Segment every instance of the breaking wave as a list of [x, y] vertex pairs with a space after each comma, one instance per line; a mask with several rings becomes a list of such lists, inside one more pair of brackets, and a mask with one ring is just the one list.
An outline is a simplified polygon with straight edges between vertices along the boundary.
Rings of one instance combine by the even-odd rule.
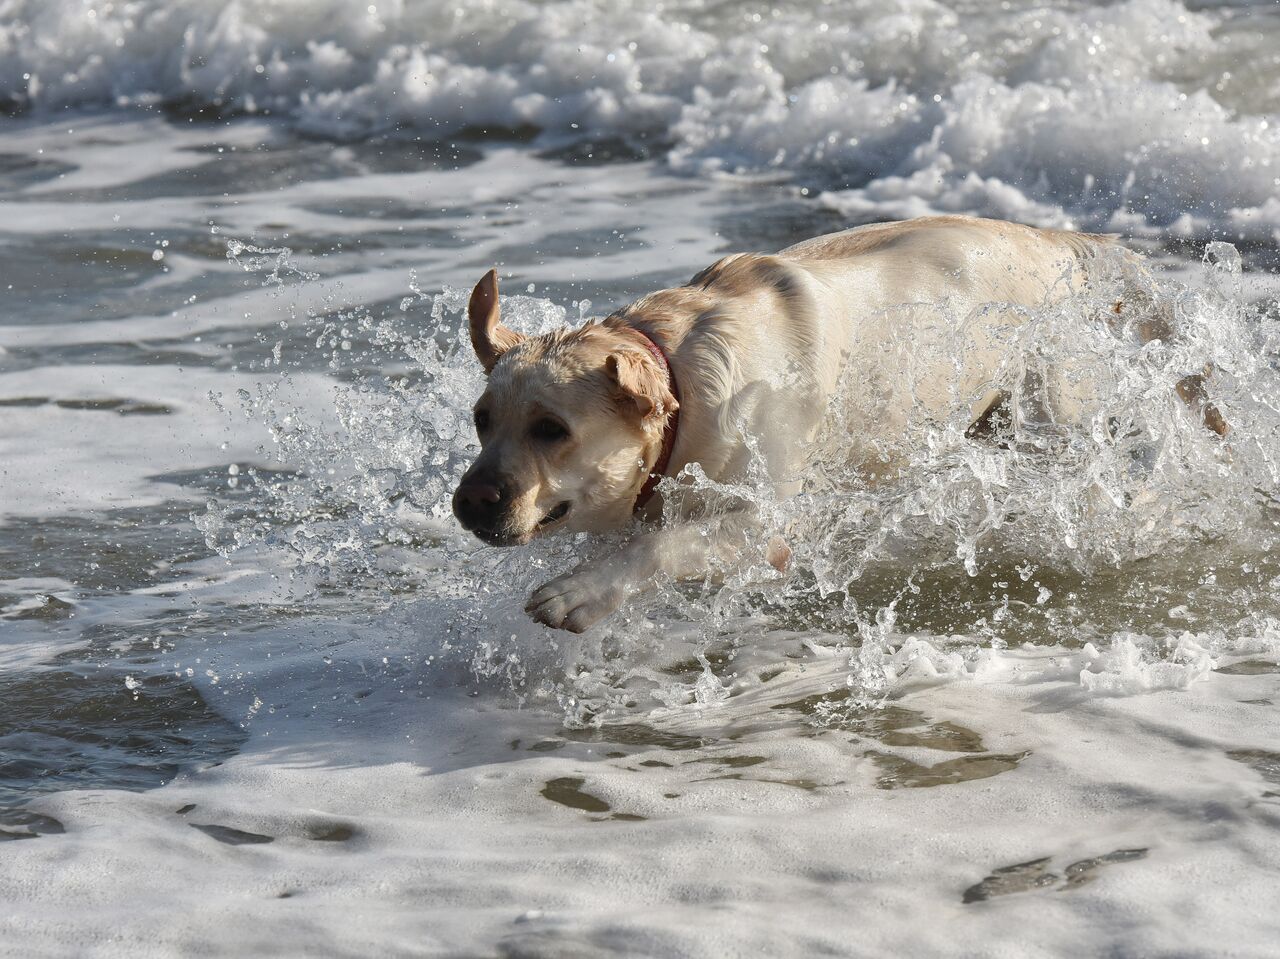
[[9, 112], [45, 115], [68, 108], [161, 108], [184, 117], [276, 116], [304, 134], [343, 139], [385, 134], [436, 140], [478, 136], [531, 138], [538, 148], [581, 160], [659, 155], [674, 168], [701, 174], [777, 175], [850, 217], [876, 219], [936, 212], [967, 212], [1075, 228], [1269, 242], [1280, 230], [1280, 15], [1265, 3], [1186, 4], [1173, 0], [1126, 0], [1117, 4], [945, 3], [934, 0], [850, 0], [770, 6], [693, 0], [569, 0], [467, 4], [398, 1], [278, 3], [262, 0], [137, 0], [88, 4], [75, 0], [6, 0], [0, 4], [0, 102]]

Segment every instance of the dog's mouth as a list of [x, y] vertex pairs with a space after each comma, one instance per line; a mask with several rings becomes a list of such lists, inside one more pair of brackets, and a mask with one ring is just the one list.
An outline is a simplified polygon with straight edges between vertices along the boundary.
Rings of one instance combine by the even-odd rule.
[[559, 504], [543, 517], [532, 529], [521, 534], [513, 533], [502, 527], [479, 527], [469, 530], [479, 539], [490, 546], [507, 547], [526, 543], [535, 536], [553, 527], [570, 513], [571, 504], [568, 500]]
[[568, 501], [563, 501], [555, 507], [538, 522], [537, 527], [538, 530], [543, 530], [553, 525], [568, 515], [572, 504]]

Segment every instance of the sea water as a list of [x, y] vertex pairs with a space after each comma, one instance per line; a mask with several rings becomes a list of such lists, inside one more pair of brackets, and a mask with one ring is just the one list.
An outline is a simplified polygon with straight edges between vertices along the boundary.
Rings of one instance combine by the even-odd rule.
[[[708, 3], [11, 3], [0, 16], [0, 468], [0, 954], [807, 955], [1271, 955], [1280, 941], [1280, 552], [1280, 305], [1280, 8], [1270, 3]], [[1028, 314], [1016, 360], [1003, 374], [1015, 415], [1005, 435], [975, 441], [962, 416], [911, 420], [904, 481], [867, 490], [834, 455], [814, 459], [799, 497], [779, 502], [758, 482], [721, 488], [695, 472], [667, 481], [666, 494], [745, 500], [794, 551], [787, 574], [749, 563], [659, 588], [580, 637], [535, 626], [521, 611], [529, 591], [582, 560], [605, 559], [618, 538], [576, 536], [500, 551], [471, 540], [449, 516], [449, 494], [476, 449], [469, 412], [484, 380], [461, 331], [467, 290], [493, 264], [502, 269], [505, 321], [530, 334], [602, 314], [736, 250], [766, 250], [856, 224], [940, 211], [1119, 233], [1152, 263], [1126, 290], [1177, 319], [1176, 341], [1143, 347], [1123, 327], [1097, 323], [1121, 287], [1117, 263], [1097, 287]], [[1055, 424], [1037, 405], [1036, 377], [1064, 365], [1086, 372], [1095, 399], [1083, 424]], [[1220, 441], [1173, 394], [1180, 377], [1205, 368], [1232, 435]], [[829, 454], [860, 424], [839, 405], [819, 446]]]

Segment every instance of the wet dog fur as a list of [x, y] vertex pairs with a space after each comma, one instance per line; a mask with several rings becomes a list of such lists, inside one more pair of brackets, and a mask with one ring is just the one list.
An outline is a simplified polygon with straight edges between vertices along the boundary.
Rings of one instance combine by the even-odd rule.
[[[481, 452], [458, 486], [453, 507], [462, 525], [489, 544], [511, 547], [554, 532], [618, 530], [634, 523], [636, 499], [658, 458], [665, 429], [678, 404], [667, 372], [646, 341], [659, 345], [680, 388], [679, 425], [667, 475], [695, 463], [714, 482], [745, 482], [753, 461], [763, 461], [779, 495], [790, 494], [843, 376], [859, 384], [847, 421], [860, 425], [843, 438], [841, 454], [870, 484], [890, 479], [902, 465], [901, 440], [913, 411], [947, 418], [959, 403], [976, 429], [1004, 395], [993, 386], [1028, 310], [1051, 304], [1087, 284], [1089, 261], [1115, 242], [1108, 237], [1027, 227], [1000, 221], [952, 216], [870, 225], [805, 241], [773, 255], [737, 254], [723, 258], [682, 286], [650, 294], [599, 322], [528, 338], [502, 325], [496, 272], [491, 271], [476, 285], [468, 309], [472, 346], [488, 377], [474, 411]], [[780, 543], [762, 544], [748, 511], [730, 508], [710, 522], [640, 528], [610, 561], [586, 564], [534, 591], [526, 610], [550, 627], [584, 631], [663, 576], [703, 578], [710, 564], [764, 557], [780, 567], [788, 554]], [[1071, 419], [1086, 401], [1087, 384], [1066, 376], [1045, 385], [1049, 403], [1061, 418]], [[1207, 426], [1223, 434], [1227, 425], [1207, 401], [1199, 374], [1178, 386], [1184, 401], [1201, 407]], [[1146, 323], [1137, 331], [1143, 340], [1170, 335], [1167, 325]], [[639, 515], [653, 524], [663, 516], [660, 494]]]

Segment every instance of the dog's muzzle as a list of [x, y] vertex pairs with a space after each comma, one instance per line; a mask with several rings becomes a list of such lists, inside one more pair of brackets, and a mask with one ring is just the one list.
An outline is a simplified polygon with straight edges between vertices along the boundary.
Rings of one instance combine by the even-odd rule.
[[454, 513], [463, 527], [487, 543], [500, 545], [505, 536], [500, 530], [503, 514], [510, 504], [509, 489], [485, 477], [465, 478], [454, 493], [452, 504]]

